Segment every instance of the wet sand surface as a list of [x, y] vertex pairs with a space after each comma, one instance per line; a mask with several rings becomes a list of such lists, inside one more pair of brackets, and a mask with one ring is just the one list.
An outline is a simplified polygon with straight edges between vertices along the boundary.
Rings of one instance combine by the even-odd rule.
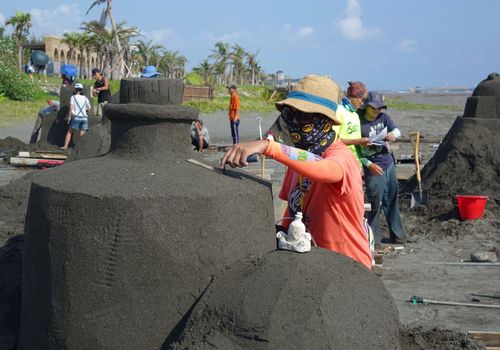
[[[437, 327], [464, 332], [472, 330], [497, 331], [500, 324], [500, 309], [433, 305], [410, 305], [405, 301], [416, 295], [430, 299], [461, 302], [475, 302], [479, 304], [500, 304], [500, 266], [451, 266], [430, 264], [434, 262], [457, 262], [470, 259], [471, 252], [500, 247], [500, 207], [498, 201], [489, 199], [484, 219], [472, 221], [459, 221], [455, 219], [429, 219], [429, 215], [409, 210], [409, 197], [401, 196], [403, 223], [414, 242], [405, 244], [404, 249], [390, 252], [383, 257], [382, 280], [393, 296], [399, 311], [401, 323], [412, 327], [422, 326], [426, 329]], [[400, 100], [409, 102], [453, 106], [451, 110], [446, 109], [406, 111], [388, 108], [388, 112], [406, 137], [411, 131], [420, 131], [424, 137], [444, 137], [457, 116], [461, 115], [468, 95], [448, 95], [402, 94]], [[0, 233], [0, 246], [4, 245], [7, 239], [13, 235], [22, 234], [26, 201], [30, 183], [23, 178], [0, 187], [0, 222], [2, 226]], [[201, 116], [209, 132], [213, 144], [231, 145], [229, 123], [225, 111]], [[266, 174], [272, 181], [275, 200], [275, 215], [278, 220], [286, 204], [276, 198], [286, 167], [270, 159], [265, 162]], [[241, 140], [252, 140], [259, 137], [257, 113], [242, 114], [241, 128]], [[26, 141], [31, 131], [31, 124], [12, 129], [0, 129], [0, 138], [14, 136]], [[413, 153], [411, 143], [394, 143], [395, 156]], [[421, 150], [424, 163], [431, 158], [437, 146], [430, 143], [422, 143]], [[15, 178], [14, 171], [0, 168], [0, 186]], [[201, 156], [208, 162], [219, 162], [223, 152], [207, 151]], [[262, 115], [262, 128], [264, 132], [275, 120], [277, 113]], [[261, 162], [250, 164], [247, 170], [253, 174], [260, 174]], [[448, 205], [453, 206], [451, 197]]]

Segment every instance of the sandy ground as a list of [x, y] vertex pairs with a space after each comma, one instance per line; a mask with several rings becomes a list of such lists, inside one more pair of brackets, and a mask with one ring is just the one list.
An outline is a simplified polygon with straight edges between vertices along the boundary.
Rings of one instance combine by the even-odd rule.
[[[500, 309], [486, 309], [475, 307], [467, 307], [432, 305], [410, 305], [405, 301], [416, 295], [424, 298], [450, 301], [500, 305], [500, 266], [451, 266], [430, 264], [434, 262], [457, 262], [470, 259], [470, 253], [477, 250], [486, 250], [496, 246], [500, 248], [500, 217], [500, 206], [495, 200], [489, 201], [484, 219], [467, 222], [461, 222], [455, 219], [433, 219], [428, 215], [424, 215], [408, 210], [409, 197], [401, 196], [404, 224], [415, 242], [406, 244], [403, 250], [391, 252], [384, 256], [382, 276], [382, 280], [393, 296], [399, 309], [401, 323], [413, 327], [422, 326], [426, 329], [437, 327], [465, 332], [470, 330], [493, 331], [500, 331]], [[389, 108], [388, 112], [405, 135], [412, 131], [419, 131], [426, 137], [441, 137], [445, 135], [457, 116], [461, 114], [466, 101], [467, 95], [431, 95], [416, 94], [401, 96], [402, 100], [411, 102], [455, 106], [453, 110], [430, 110], [402, 111]], [[225, 111], [201, 116], [210, 133], [212, 144], [231, 144], [229, 125]], [[259, 137], [259, 132], [256, 113], [243, 113], [240, 127], [242, 140], [251, 140]], [[279, 188], [285, 170], [283, 166], [271, 160], [266, 160], [266, 170], [272, 181], [275, 194]], [[0, 129], [0, 139], [10, 135], [26, 141], [33, 127], [29, 124], [9, 129]], [[7, 232], [8, 236], [22, 232], [21, 217], [16, 220], [16, 230], [2, 230], [3, 234], [0, 238], [0, 246], [4, 244]], [[424, 162], [430, 158], [437, 148], [431, 144], [422, 144], [421, 150]], [[395, 154], [412, 154], [412, 148], [410, 144], [396, 143]], [[274, 121], [277, 113], [262, 115], [262, 127], [265, 131]], [[0, 185], [21, 174], [6, 176], [14, 171], [0, 169]], [[219, 152], [205, 152], [204, 157], [209, 161], [218, 161], [223, 154]], [[275, 206], [275, 215], [279, 218], [285, 204], [276, 199]], [[248, 170], [254, 173], [259, 173], [261, 163], [253, 163]]]

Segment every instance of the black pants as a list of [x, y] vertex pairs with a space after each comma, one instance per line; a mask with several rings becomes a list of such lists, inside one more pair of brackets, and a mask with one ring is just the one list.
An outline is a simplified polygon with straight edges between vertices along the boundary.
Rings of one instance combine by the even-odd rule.
[[[197, 149], [195, 150], [199, 150], [199, 140], [197, 139], [192, 139], [192, 145]], [[203, 149], [208, 149], [209, 145], [204, 139], [203, 142]]]

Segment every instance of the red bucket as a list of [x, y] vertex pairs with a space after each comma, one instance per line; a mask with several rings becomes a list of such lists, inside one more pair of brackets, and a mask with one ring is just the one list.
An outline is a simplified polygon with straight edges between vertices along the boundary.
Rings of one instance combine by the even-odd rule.
[[489, 196], [471, 195], [456, 195], [456, 197], [458, 204], [459, 215], [461, 220], [472, 220], [480, 218], [484, 215], [484, 210]]

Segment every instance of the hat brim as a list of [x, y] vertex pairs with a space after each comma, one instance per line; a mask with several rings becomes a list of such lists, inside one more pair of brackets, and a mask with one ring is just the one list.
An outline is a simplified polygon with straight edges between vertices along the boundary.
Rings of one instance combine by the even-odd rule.
[[339, 126], [343, 123], [337, 118], [336, 112], [329, 108], [318, 104], [306, 101], [293, 98], [289, 98], [275, 103], [276, 108], [281, 111], [285, 105], [289, 106], [306, 113], [319, 113], [324, 115], [330, 119]]
[[384, 103], [378, 102], [369, 102], [365, 104], [364, 104], [361, 109], [365, 109], [367, 105], [368, 106], [371, 106], [372, 108], [379, 109], [386, 109], [387, 107]]
[[157, 76], [161, 74], [160, 72], [152, 72], [154, 73], [149, 73], [141, 74], [141, 77], [151, 78], [152, 77]]

